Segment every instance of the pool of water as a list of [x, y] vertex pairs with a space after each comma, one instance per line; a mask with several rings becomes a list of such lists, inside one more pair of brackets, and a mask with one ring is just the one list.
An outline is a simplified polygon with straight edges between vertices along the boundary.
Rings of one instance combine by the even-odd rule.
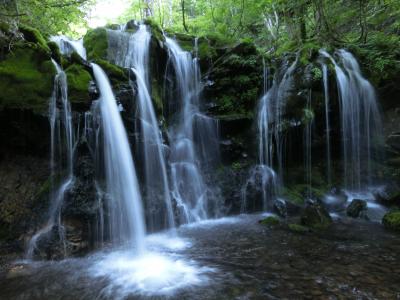
[[272, 228], [257, 224], [263, 215], [243, 215], [198, 223], [181, 227], [176, 233], [168, 232], [148, 236], [147, 241], [148, 252], [138, 257], [133, 255], [129, 250], [105, 251], [94, 253], [84, 258], [77, 258], [60, 261], [30, 262], [18, 261], [0, 272], [0, 299], [207, 299], [278, 299], [282, 298], [297, 299], [339, 299], [348, 298], [371, 299], [395, 299], [400, 297], [400, 273], [398, 269], [400, 265], [400, 235], [385, 231], [380, 224], [337, 217], [333, 226], [325, 232], [301, 234], [289, 231], [285, 226]]

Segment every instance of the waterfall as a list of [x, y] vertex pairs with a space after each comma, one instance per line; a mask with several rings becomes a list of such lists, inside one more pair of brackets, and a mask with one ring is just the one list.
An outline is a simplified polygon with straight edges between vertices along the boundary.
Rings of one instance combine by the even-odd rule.
[[[271, 101], [270, 95], [271, 96], [268, 77], [269, 75], [269, 69], [266, 65], [264, 60], [264, 69], [263, 73], [264, 77], [264, 94], [261, 98], [258, 107], [257, 127], [258, 133], [258, 164], [251, 170], [249, 178], [243, 186], [241, 191], [242, 195], [241, 212], [253, 211], [258, 209], [267, 210], [269, 205], [269, 201], [275, 197], [277, 193], [277, 176], [272, 166], [273, 162], [272, 156], [273, 156], [273, 139], [272, 131], [270, 127], [272, 121], [270, 101]], [[254, 203], [249, 203], [247, 197], [248, 189], [251, 187], [257, 187], [261, 190], [262, 204], [260, 208]]]
[[328, 185], [331, 185], [332, 181], [331, 177], [332, 177], [331, 165], [332, 165], [331, 159], [330, 130], [330, 120], [329, 116], [330, 108], [329, 87], [328, 76], [328, 66], [324, 63], [322, 63], [323, 85], [324, 85], [325, 105], [325, 123], [326, 131], [325, 129], [326, 139], [326, 163], [327, 165], [326, 170], [326, 174]]
[[165, 151], [166, 147], [163, 142], [162, 136], [156, 116], [149, 90], [149, 65], [150, 43], [151, 35], [145, 25], [140, 25], [136, 33], [131, 34], [121, 31], [108, 30], [108, 36], [112, 46], [109, 49], [109, 58], [113, 60], [119, 65], [123, 67], [130, 68], [136, 77], [137, 94], [136, 98], [138, 126], [140, 130], [140, 137], [139, 142], [144, 172], [145, 190], [148, 220], [149, 229], [153, 231], [158, 229], [171, 228], [175, 226], [167, 168], [165, 157]]
[[[283, 128], [283, 116], [285, 111], [286, 99], [286, 94], [291, 87], [293, 82], [292, 76], [297, 64], [298, 56], [295, 61], [289, 65], [287, 60], [282, 68], [275, 73], [272, 86], [270, 86], [268, 78], [269, 74], [269, 68], [264, 64], [264, 79], [263, 83], [264, 89], [264, 94], [261, 98], [258, 106], [257, 113], [258, 149], [258, 163], [250, 172], [249, 178], [245, 183], [241, 190], [242, 195], [241, 212], [245, 212], [249, 210], [266, 210], [271, 208], [271, 199], [276, 198], [283, 182], [283, 162], [284, 154], [285, 134]], [[247, 195], [250, 189], [254, 189], [261, 193], [261, 197], [262, 201], [261, 205], [254, 203], [255, 198], [251, 203]], [[277, 165], [278, 173], [274, 169], [274, 161]]]
[[306, 184], [307, 182], [308, 192], [308, 197], [312, 199], [312, 131], [314, 123], [314, 115], [312, 109], [312, 94], [311, 90], [309, 90], [307, 102], [306, 107], [304, 110], [304, 118], [303, 122], [306, 123], [304, 128], [303, 149], [304, 157], [305, 179]]
[[66, 55], [70, 55], [75, 51], [85, 60], [87, 59], [86, 54], [86, 50], [83, 45], [83, 39], [77, 40], [77, 41], [69, 39], [68, 37], [62, 35], [60, 36], [53, 36], [49, 39], [54, 42], [58, 45], [58, 46], [62, 54]]
[[140, 194], [134, 165], [128, 139], [109, 80], [103, 70], [97, 64], [92, 64], [94, 76], [101, 95], [99, 100], [98, 107], [100, 111], [104, 145], [104, 165], [106, 186], [105, 190], [109, 198], [108, 204], [109, 206], [111, 239], [115, 245], [125, 241], [131, 246], [135, 246], [138, 253], [144, 252], [145, 246], [144, 238], [145, 236], [145, 224], [143, 216], [142, 202]]
[[48, 221], [45, 226], [35, 233], [29, 242], [26, 255], [28, 259], [33, 258], [38, 242], [42, 238], [50, 234], [55, 227], [57, 228], [60, 241], [63, 245], [64, 256], [66, 253], [66, 245], [64, 229], [61, 220], [61, 211], [66, 193], [74, 184], [73, 161], [75, 146], [75, 140], [72, 123], [72, 117], [70, 104], [68, 100], [68, 91], [66, 74], [61, 69], [56, 62], [52, 60], [57, 72], [54, 81], [54, 86], [49, 107], [49, 117], [51, 133], [51, 145], [50, 164], [51, 172], [50, 179], [51, 183], [50, 196], [50, 205]]
[[216, 121], [201, 112], [200, 94], [201, 90], [200, 71], [197, 58], [193, 58], [189, 52], [183, 51], [173, 39], [166, 37], [166, 44], [169, 50], [169, 62], [174, 72], [176, 88], [176, 98], [179, 103], [174, 125], [170, 129], [171, 148], [170, 152], [172, 189], [173, 196], [176, 201], [182, 223], [189, 223], [209, 218], [212, 211], [213, 216], [218, 214], [218, 204], [212, 202], [212, 193], [206, 183], [202, 172], [218, 160], [219, 147], [218, 136], [218, 125]]
[[371, 84], [362, 76], [360, 68], [356, 60], [352, 54], [342, 49], [335, 52], [338, 62], [324, 50], [320, 50], [321, 56], [327, 58], [333, 63], [336, 73], [336, 78], [339, 94], [341, 132], [342, 134], [342, 146], [344, 170], [344, 183], [346, 188], [353, 189], [359, 189], [365, 184], [370, 184], [371, 180], [374, 175], [374, 171], [372, 167], [373, 145], [380, 142], [382, 125], [375, 92]]

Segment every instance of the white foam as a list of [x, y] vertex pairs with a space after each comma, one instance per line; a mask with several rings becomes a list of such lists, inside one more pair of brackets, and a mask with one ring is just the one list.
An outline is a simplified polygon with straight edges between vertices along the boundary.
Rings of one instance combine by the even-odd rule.
[[209, 282], [206, 273], [214, 272], [211, 268], [199, 267], [195, 262], [176, 257], [163, 255], [155, 253], [149, 253], [139, 256], [135, 256], [127, 252], [113, 252], [100, 259], [90, 270], [90, 274], [95, 277], [105, 277], [110, 281], [104, 291], [114, 298], [123, 299], [130, 295], [136, 294], [147, 295], [170, 295], [178, 290], [189, 286], [200, 285]]

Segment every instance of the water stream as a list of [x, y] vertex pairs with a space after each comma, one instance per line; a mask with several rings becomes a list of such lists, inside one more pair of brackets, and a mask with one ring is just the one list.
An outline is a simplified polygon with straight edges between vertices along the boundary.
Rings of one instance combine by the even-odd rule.
[[61, 213], [62, 207], [66, 193], [74, 184], [73, 161], [75, 146], [75, 139], [72, 121], [73, 121], [70, 104], [68, 100], [68, 91], [66, 74], [53, 59], [53, 63], [57, 72], [54, 81], [54, 85], [52, 95], [50, 101], [49, 113], [51, 146], [50, 155], [50, 167], [51, 171], [50, 178], [50, 205], [47, 223], [34, 234], [28, 243], [26, 254], [27, 258], [32, 259], [37, 249], [37, 244], [43, 238], [50, 235], [55, 228], [60, 242], [63, 246], [63, 252], [65, 256], [67, 251], [66, 246], [64, 227], [62, 226]]

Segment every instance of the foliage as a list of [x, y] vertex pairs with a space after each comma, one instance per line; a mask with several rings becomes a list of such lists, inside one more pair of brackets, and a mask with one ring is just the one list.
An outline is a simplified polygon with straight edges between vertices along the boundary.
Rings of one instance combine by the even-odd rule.
[[0, 2], [0, 16], [10, 22], [15, 22], [36, 28], [41, 32], [47, 35], [61, 34], [60, 33], [78, 36], [80, 35], [79, 29], [87, 26], [85, 18], [86, 14], [89, 10], [90, 6], [94, 4], [96, 0], [5, 0]]
[[399, 52], [400, 36], [400, 2], [395, 0], [364, 0], [354, 1], [332, 0], [171, 0], [167, 1], [133, 1], [131, 6], [119, 20], [126, 21], [133, 18], [140, 19], [149, 17], [164, 29], [175, 32], [183, 32], [198, 36], [215, 36], [228, 42], [251, 38], [266, 53], [273, 53], [278, 57], [287, 52], [301, 51], [300, 62], [304, 65], [313, 58], [321, 47], [329, 49], [344, 47], [349, 48], [358, 55], [365, 57], [367, 70], [375, 79], [376, 84], [400, 72]]

